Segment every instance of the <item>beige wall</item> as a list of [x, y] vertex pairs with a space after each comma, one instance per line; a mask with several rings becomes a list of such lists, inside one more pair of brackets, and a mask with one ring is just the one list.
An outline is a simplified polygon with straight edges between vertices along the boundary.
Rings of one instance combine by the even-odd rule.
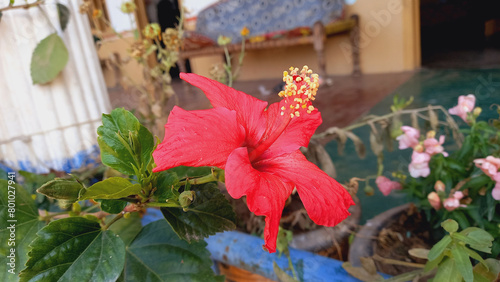
[[[376, 73], [397, 72], [416, 69], [420, 66], [420, 45], [419, 0], [357, 0], [355, 4], [347, 6], [347, 15], [358, 14], [360, 18], [361, 41], [360, 46], [362, 72], [367, 74]], [[239, 80], [249, 80], [281, 77], [283, 71], [292, 65], [299, 67], [303, 65], [308, 65], [314, 70], [318, 69], [317, 59], [312, 45], [247, 52], [239, 78]], [[331, 75], [338, 75], [349, 74], [353, 71], [350, 59], [350, 43], [348, 34], [334, 36], [327, 39], [325, 49], [327, 61], [327, 73]], [[191, 63], [193, 72], [209, 77], [209, 70], [212, 64], [223, 60], [218, 57], [192, 58]]]

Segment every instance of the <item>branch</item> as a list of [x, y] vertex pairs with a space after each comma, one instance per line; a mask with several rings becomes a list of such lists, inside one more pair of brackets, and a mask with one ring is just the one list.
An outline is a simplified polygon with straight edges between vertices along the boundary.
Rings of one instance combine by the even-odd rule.
[[38, 6], [44, 3], [46, 1], [44, 0], [39, 0], [33, 3], [24, 4], [20, 5], [13, 6], [9, 6], [2, 8], [0, 8], [0, 12], [1, 12], [14, 9], [27, 9], [33, 7]]

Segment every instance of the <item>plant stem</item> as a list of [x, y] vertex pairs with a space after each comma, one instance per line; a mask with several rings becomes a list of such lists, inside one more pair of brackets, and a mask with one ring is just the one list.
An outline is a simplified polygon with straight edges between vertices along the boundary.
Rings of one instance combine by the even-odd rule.
[[122, 218], [123, 218], [124, 214], [124, 212], [122, 212], [120, 213], [111, 220], [108, 224], [103, 227], [103, 230], [108, 230], [111, 225], [114, 224], [114, 223]]
[[229, 52], [227, 48], [227, 45], [224, 45], [224, 49], [226, 61], [226, 65], [225, 68], [227, 73], [228, 79], [228, 86], [231, 87], [232, 87], [233, 81], [232, 69], [231, 62], [231, 58], [229, 54]]
[[381, 262], [384, 263], [396, 265], [400, 265], [405, 266], [417, 268], [423, 268], [426, 266], [423, 264], [407, 262], [391, 259], [384, 258], [378, 255], [373, 255], [375, 256], [372, 256], [373, 259]]
[[287, 250], [287, 255], [286, 253], [288, 260], [289, 268], [291, 269], [293, 276], [294, 279], [298, 281], [297, 273], [296, 272], [292, 262], [291, 257], [288, 251]]
[[158, 202], [150, 202], [146, 204], [151, 207], [182, 207], [179, 204], [171, 202], [162, 203]]
[[202, 177], [190, 179], [186, 179], [185, 181], [180, 181], [179, 184], [181, 185], [185, 185], [188, 183], [192, 185], [195, 185], [202, 184], [210, 182], [217, 181], [217, 179], [216, 177], [213, 173]]
[[[341, 130], [347, 131], [351, 131], [357, 128], [379, 121], [385, 120], [399, 114], [410, 114], [415, 112], [419, 112], [433, 110], [439, 110], [443, 112], [448, 120], [453, 121], [453, 120], [447, 111], [442, 106], [438, 105], [439, 106], [429, 106], [424, 108], [420, 108], [408, 110], [403, 110], [395, 112], [390, 113], [382, 116], [372, 116], [369, 118], [367, 118], [362, 121], [343, 128]], [[317, 139], [323, 138], [335, 134], [336, 127], [332, 127], [319, 134], [315, 134], [312, 138]], [[448, 124], [454, 131], [459, 132], [458, 126], [454, 123], [448, 122]], [[459, 143], [463, 142], [463, 135], [459, 135], [459, 140], [455, 140]]]
[[39, 0], [33, 3], [29, 3], [20, 5], [13, 6], [9, 6], [2, 8], [0, 8], [0, 12], [1, 12], [14, 9], [26, 9], [40, 5], [44, 3], [46, 1], [44, 0]]

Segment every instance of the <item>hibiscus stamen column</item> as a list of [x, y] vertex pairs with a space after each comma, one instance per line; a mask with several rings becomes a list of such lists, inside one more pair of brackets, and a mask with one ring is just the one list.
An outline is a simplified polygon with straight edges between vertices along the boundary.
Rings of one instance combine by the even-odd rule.
[[283, 77], [283, 81], [286, 83], [283, 91], [281, 91], [278, 95], [283, 98], [280, 104], [280, 114], [282, 118], [277, 128], [275, 124], [268, 124], [256, 148], [249, 150], [249, 157], [250, 161], [254, 161], [256, 159], [278, 139], [289, 124], [293, 118], [298, 118], [302, 115], [309, 114], [317, 109], [312, 104], [312, 102], [315, 98], [319, 85], [319, 78], [317, 74], [313, 74], [311, 70], [305, 65], [300, 72], [298, 68], [290, 67], [290, 73], [284, 70]]

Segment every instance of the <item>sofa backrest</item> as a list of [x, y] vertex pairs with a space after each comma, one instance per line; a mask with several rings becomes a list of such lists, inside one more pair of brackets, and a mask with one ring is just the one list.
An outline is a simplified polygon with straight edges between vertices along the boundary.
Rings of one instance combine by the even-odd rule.
[[196, 26], [196, 31], [216, 41], [220, 34], [232, 38], [233, 43], [241, 41], [240, 30], [246, 26], [250, 31], [250, 36], [262, 35], [280, 31], [285, 31], [300, 27], [312, 27], [318, 20], [326, 24], [341, 19], [343, 15], [344, 5], [344, 0], [223, 0], [212, 5], [201, 11], [198, 15]]

